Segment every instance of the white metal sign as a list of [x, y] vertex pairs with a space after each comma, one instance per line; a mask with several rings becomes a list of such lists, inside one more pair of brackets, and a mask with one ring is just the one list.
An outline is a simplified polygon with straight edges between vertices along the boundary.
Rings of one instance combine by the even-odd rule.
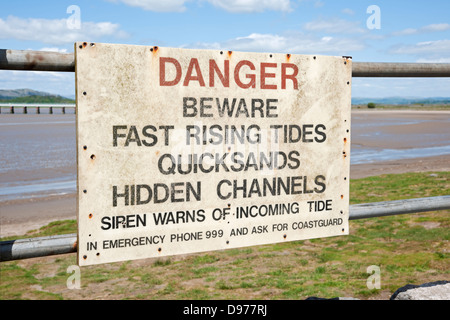
[[214, 50], [198, 50], [92, 43], [76, 43], [77, 142], [78, 154], [78, 263], [84, 265], [214, 250], [348, 234], [351, 79], [351, 62], [350, 58], [266, 53], [248, 53]]

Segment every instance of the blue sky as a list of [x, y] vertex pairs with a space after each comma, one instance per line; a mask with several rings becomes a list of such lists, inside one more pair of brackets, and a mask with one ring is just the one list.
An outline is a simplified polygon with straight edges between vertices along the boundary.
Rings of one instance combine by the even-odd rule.
[[[72, 52], [74, 41], [100, 42], [173, 47], [301, 54], [352, 56], [354, 61], [387, 62], [433, 62], [450, 63], [450, 0], [409, 1], [359, 0], [168, 0], [100, 0], [80, 1], [19, 0], [2, 2], [0, 14], [0, 49], [41, 50]], [[394, 96], [417, 97], [450, 96], [450, 78], [423, 79], [395, 78], [386, 79], [354, 78], [352, 90], [353, 97], [387, 97]], [[0, 71], [0, 89], [29, 88], [74, 97], [74, 73], [6, 71]], [[374, 4], [380, 11], [369, 10]]]

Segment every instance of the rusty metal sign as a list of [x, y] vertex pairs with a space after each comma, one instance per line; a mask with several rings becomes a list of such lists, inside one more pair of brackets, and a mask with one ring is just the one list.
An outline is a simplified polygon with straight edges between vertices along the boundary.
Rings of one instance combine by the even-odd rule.
[[78, 264], [85, 265], [215, 250], [348, 234], [349, 197], [351, 75], [351, 59], [340, 57], [182, 49], [94, 43], [75, 43], [76, 66], [78, 189]]

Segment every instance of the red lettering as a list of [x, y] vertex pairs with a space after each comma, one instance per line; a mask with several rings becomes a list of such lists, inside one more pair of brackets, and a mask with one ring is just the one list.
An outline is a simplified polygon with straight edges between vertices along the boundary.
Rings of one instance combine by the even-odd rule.
[[236, 65], [234, 73], [234, 77], [236, 84], [240, 87], [244, 89], [250, 88], [255, 88], [256, 84], [256, 78], [255, 74], [246, 74], [246, 78], [251, 80], [248, 83], [244, 84], [240, 79], [239, 74], [240, 70], [244, 65], [249, 66], [251, 70], [255, 70], [255, 66], [250, 61], [246, 60], [242, 60]]
[[[182, 73], [182, 71], [180, 63], [174, 58], [165, 57], [161, 57], [160, 60], [160, 86], [172, 86], [176, 85], [180, 81]], [[175, 80], [169, 81], [166, 80], [166, 67], [165, 69], [166, 61], [167, 63], [171, 63], [175, 66], [176, 72]]]
[[266, 84], [265, 82], [266, 78], [275, 78], [275, 73], [266, 73], [266, 67], [269, 68], [276, 68], [278, 64], [274, 63], [261, 63], [261, 89], [277, 89], [277, 86], [272, 84]]
[[229, 60], [224, 60], [224, 73], [221, 72], [218, 66], [215, 61], [216, 60], [210, 59], [209, 62], [209, 85], [210, 87], [214, 87], [214, 74], [216, 73], [222, 83], [224, 87], [229, 87]]
[[[296, 91], [298, 88], [298, 81], [296, 77], [297, 76], [299, 71], [297, 65], [288, 63], [282, 63], [281, 68], [281, 87], [282, 89], [286, 89], [286, 80], [288, 79], [292, 80], [293, 84], [293, 87]], [[286, 74], [287, 67], [288, 68], [290, 68], [294, 70], [293, 74]]]
[[[210, 69], [203, 71], [208, 74], [209, 78], [208, 87], [215, 87], [217, 78], [224, 88], [230, 88], [230, 81], [234, 80], [235, 84], [242, 89], [256, 88], [258, 75], [260, 83], [258, 86], [262, 89], [266, 89], [275, 90], [279, 88], [286, 89], [288, 85], [287, 82], [292, 82], [292, 88], [298, 91], [298, 79], [299, 69], [296, 64], [288, 63], [281, 63], [281, 70], [278, 74], [281, 74], [281, 79], [277, 78], [277, 72], [280, 65], [276, 63], [261, 62], [257, 68], [250, 60], [242, 60], [237, 63], [234, 69], [234, 78], [230, 79], [230, 60], [227, 59], [223, 60], [223, 68], [219, 67], [218, 63], [213, 59], [209, 59], [207, 65], [202, 66]], [[183, 76], [183, 86], [188, 87], [191, 81], [198, 82], [199, 86], [204, 87], [206, 86], [198, 58], [191, 58], [185, 74], [180, 62], [176, 58], [166, 57], [160, 57], [159, 62], [160, 73], [159, 76], [160, 86], [174, 86], [180, 83]]]
[[[187, 71], [186, 76], [184, 80], [183, 86], [188, 86], [190, 81], [197, 81], [199, 82], [200, 86], [204, 87], [206, 85], [205, 84], [200, 68], [198, 61], [198, 59], [194, 58], [192, 58], [189, 64]], [[196, 76], [193, 76], [193, 70], [195, 67]]]

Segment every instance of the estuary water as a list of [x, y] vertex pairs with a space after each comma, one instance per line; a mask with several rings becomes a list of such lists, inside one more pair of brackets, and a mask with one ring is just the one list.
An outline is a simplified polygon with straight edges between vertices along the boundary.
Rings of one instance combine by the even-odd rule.
[[[17, 199], [34, 198], [76, 193], [76, 141], [75, 114], [0, 114], [0, 203], [6, 201]], [[351, 143], [351, 165], [393, 160], [409, 159], [450, 154], [450, 112], [352, 112]]]

